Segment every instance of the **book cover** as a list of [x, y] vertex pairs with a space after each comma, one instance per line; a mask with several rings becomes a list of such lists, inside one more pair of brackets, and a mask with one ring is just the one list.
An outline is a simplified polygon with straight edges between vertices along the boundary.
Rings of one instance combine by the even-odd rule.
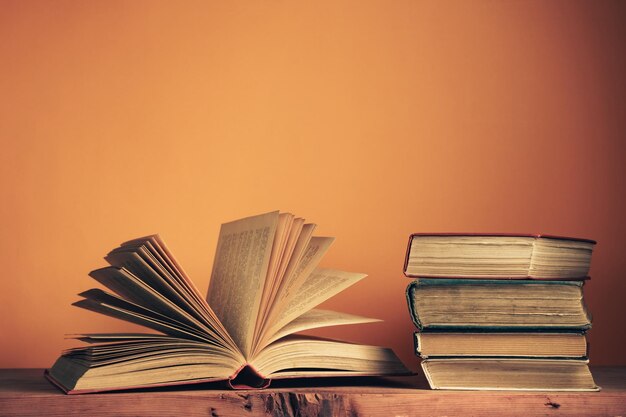
[[409, 312], [414, 323], [420, 331], [454, 331], [465, 332], [471, 331], [529, 332], [582, 331], [591, 328], [591, 318], [583, 301], [583, 281], [498, 280], [421, 278], [411, 282], [407, 287], [406, 294]]

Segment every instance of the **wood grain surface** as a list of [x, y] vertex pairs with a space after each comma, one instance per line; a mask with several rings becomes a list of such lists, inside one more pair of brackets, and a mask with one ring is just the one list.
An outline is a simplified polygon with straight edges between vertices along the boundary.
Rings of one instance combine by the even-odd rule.
[[429, 389], [422, 375], [400, 378], [366, 378], [354, 379], [340, 378], [276, 383], [271, 389], [235, 391], [222, 389], [210, 384], [173, 388], [70, 396], [64, 394], [43, 378], [43, 369], [0, 369], [0, 416], [167, 416], [171, 415], [192, 416], [301, 416], [441, 416], [464, 415], [499, 416], [505, 415], [516, 416], [543, 415], [626, 416], [626, 367], [596, 367], [592, 369], [596, 381], [603, 389], [599, 392], [572, 393], [568, 392], [488, 392], [466, 391], [434, 391]]

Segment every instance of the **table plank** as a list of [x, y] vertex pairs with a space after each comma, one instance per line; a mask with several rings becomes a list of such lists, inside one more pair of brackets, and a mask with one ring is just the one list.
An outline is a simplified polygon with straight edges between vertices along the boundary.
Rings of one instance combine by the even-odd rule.
[[135, 416], [139, 415], [154, 416], [178, 415], [193, 416], [325, 416], [385, 416], [458, 415], [511, 416], [546, 415], [626, 416], [626, 367], [593, 367], [592, 371], [596, 381], [603, 389], [599, 392], [551, 392], [435, 391], [429, 389], [422, 375], [402, 378], [336, 378], [303, 381], [277, 382], [271, 389], [237, 391], [218, 389], [212, 384], [133, 391], [67, 396], [43, 378], [43, 369], [0, 369], [0, 416]]

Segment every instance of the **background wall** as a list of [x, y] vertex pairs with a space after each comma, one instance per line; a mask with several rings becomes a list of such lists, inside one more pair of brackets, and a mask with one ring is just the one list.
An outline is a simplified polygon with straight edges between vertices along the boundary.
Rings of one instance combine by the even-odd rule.
[[43, 367], [51, 365], [62, 349], [77, 344], [63, 339], [65, 333], [134, 330], [133, 326], [69, 306], [81, 291], [96, 285], [86, 273], [105, 264], [101, 257], [121, 241], [159, 231], [202, 290], [206, 291], [220, 223], [275, 209], [291, 211], [319, 224], [319, 234], [337, 237], [323, 265], [368, 273], [370, 277], [324, 305], [328, 307], [385, 319], [385, 323], [322, 331], [323, 335], [392, 346], [407, 364], [417, 369], [404, 293], [408, 280], [401, 273], [408, 234], [419, 231], [457, 231], [536, 232], [587, 237], [599, 240], [585, 297], [594, 316], [591, 356], [593, 364], [625, 364], [623, 320], [626, 316], [625, 198], [626, 66], [624, 50], [626, 6], [625, 2], [527, 1], [423, 2], [419, 1], [237, 2], [41, 2], [0, 0], [0, 284], [0, 367]]

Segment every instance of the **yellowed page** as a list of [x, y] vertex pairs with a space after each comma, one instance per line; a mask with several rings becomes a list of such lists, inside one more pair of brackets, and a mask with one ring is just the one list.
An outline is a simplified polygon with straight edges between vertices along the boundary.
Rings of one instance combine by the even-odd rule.
[[295, 272], [298, 268], [304, 256], [308, 249], [312, 239], [314, 230], [316, 229], [316, 225], [311, 223], [303, 224], [302, 230], [297, 238], [297, 240], [289, 261], [283, 274], [283, 278], [278, 289], [277, 289], [275, 297], [284, 291], [285, 287], [285, 283], [290, 281], [290, 277], [294, 275]]
[[261, 297], [259, 311], [256, 317], [255, 333], [254, 334], [255, 338], [260, 330], [260, 322], [264, 319], [267, 312], [270, 298], [273, 290], [277, 285], [279, 266], [281, 265], [293, 222], [294, 216], [289, 213], [280, 213], [277, 225], [276, 231], [269, 262], [266, 276]]
[[88, 274], [100, 283], [113, 291], [125, 299], [136, 304], [163, 315], [174, 319], [189, 326], [204, 332], [208, 337], [225, 346], [229, 345], [220, 333], [213, 328], [204, 324], [188, 313], [182, 308], [165, 297], [153, 288], [146, 284], [124, 268], [120, 269], [113, 267], [107, 267], [92, 271]]
[[297, 267], [284, 282], [284, 286], [281, 290], [280, 299], [289, 298], [298, 291], [312, 271], [316, 268], [334, 240], [334, 237], [322, 237], [314, 236], [311, 239]]
[[320, 309], [313, 309], [298, 317], [283, 327], [276, 333], [269, 338], [265, 345], [269, 344], [287, 335], [302, 331], [316, 328], [343, 325], [369, 323], [383, 321], [379, 319], [365, 317], [351, 314]]
[[209, 304], [246, 358], [249, 353], [263, 288], [266, 276], [279, 216], [279, 211], [251, 217], [223, 224], [220, 231], [207, 298]]
[[197, 309], [192, 305], [186, 295], [176, 283], [163, 277], [154, 269], [137, 253], [133, 251], [116, 250], [109, 253], [105, 258], [112, 266], [119, 268], [123, 268], [129, 271], [135, 276], [141, 280], [148, 286], [152, 288], [195, 317], [200, 320], [207, 320], [207, 318]]
[[[280, 264], [276, 278], [271, 288], [269, 288], [268, 295], [267, 305], [263, 306], [266, 309], [261, 311], [261, 325], [267, 320], [270, 308], [273, 304], [276, 297], [285, 278], [288, 265], [291, 263], [293, 258], [296, 257], [300, 258], [302, 254], [296, 254], [295, 250], [298, 242], [301, 238], [305, 219], [301, 218], [295, 218], [292, 223], [287, 240], [284, 252], [280, 260]], [[307, 244], [310, 239], [310, 236], [306, 237]]]
[[208, 305], [197, 289], [177, 264], [171, 253], [167, 248], [164, 241], [157, 235], [152, 235], [123, 243], [120, 247], [114, 249], [104, 258], [112, 265], [126, 268], [136, 277], [174, 303], [179, 306], [216, 332], [226, 345], [238, 352], [239, 349], [215, 314]]
[[178, 280], [195, 301], [194, 303], [210, 317], [212, 322], [215, 322], [220, 331], [224, 330], [214, 313], [208, 305], [205, 299], [201, 296], [200, 292], [192, 280], [188, 276], [182, 267], [177, 261], [173, 254], [168, 248], [164, 240], [158, 234], [123, 243], [121, 247], [136, 245], [144, 245], [147, 249], [170, 274], [177, 280]]
[[[302, 233], [305, 219], [301, 218], [295, 218], [292, 223], [291, 229], [287, 241], [284, 253], [281, 259], [281, 263], [279, 267], [278, 276], [278, 282], [281, 282], [287, 272], [287, 268], [292, 258], [295, 254], [296, 246], [300, 236]], [[275, 296], [278, 289], [279, 288], [275, 288], [272, 296]]]
[[[112, 317], [133, 323], [168, 334], [173, 336], [204, 341], [209, 344], [216, 345], [215, 341], [206, 337], [204, 334], [197, 332], [197, 330], [174, 320], [166, 316], [161, 315], [152, 311], [124, 301], [120, 299], [115, 300], [116, 297], [107, 294], [103, 295], [96, 292], [101, 290], [93, 289], [80, 294], [86, 298], [73, 303], [72, 305]], [[108, 299], [108, 302], [103, 302], [103, 298]], [[226, 350], [231, 349], [222, 348]]]
[[[253, 359], [252, 364], [261, 374], [274, 378], [293, 376], [326, 376], [347, 374], [352, 375], [380, 375], [405, 374], [409, 372], [391, 349], [375, 346], [361, 345], [302, 336], [291, 336], [275, 342], [262, 351]], [[305, 370], [296, 368], [307, 368]]]
[[299, 262], [283, 278], [276, 295], [273, 300], [266, 318], [263, 322], [261, 330], [255, 339], [255, 351], [261, 340], [267, 339], [267, 331], [273, 327], [276, 321], [283, 313], [284, 309], [310, 274], [315, 269], [334, 240], [332, 237], [307, 237], [308, 243], [305, 249], [300, 248]]
[[334, 240], [332, 237], [319, 237], [315, 236], [310, 239], [306, 249], [303, 253], [297, 267], [290, 271], [289, 276], [285, 276], [276, 298], [272, 307], [273, 313], [281, 313], [285, 300], [291, 300], [294, 295], [298, 293], [299, 289], [304, 283], [308, 277], [318, 265]]
[[[272, 247], [272, 251], [269, 262], [266, 282], [273, 284], [278, 274], [279, 270], [290, 233], [294, 218], [293, 214], [287, 213], [280, 213], [275, 235], [275, 238]], [[266, 289], [269, 291], [271, 287]], [[264, 288], [265, 293], [266, 288]]]
[[342, 291], [364, 278], [366, 274], [341, 271], [339, 270], [318, 268], [312, 272], [298, 289], [297, 293], [293, 294], [286, 300], [285, 307], [281, 312], [278, 319], [274, 322], [265, 334], [264, 340], [268, 335], [277, 331], [288, 323], [310, 310], [316, 306]]

